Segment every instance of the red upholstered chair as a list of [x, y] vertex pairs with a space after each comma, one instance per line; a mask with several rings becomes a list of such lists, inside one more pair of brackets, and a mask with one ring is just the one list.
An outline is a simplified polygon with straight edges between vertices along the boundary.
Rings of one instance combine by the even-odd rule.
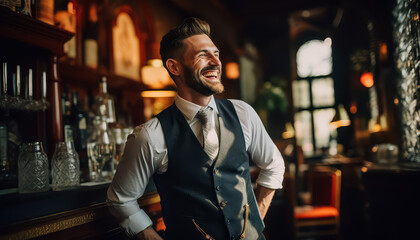
[[340, 207], [341, 175], [341, 171], [335, 168], [326, 166], [315, 166], [310, 169], [308, 175], [308, 184], [311, 197], [311, 205], [301, 206], [295, 206], [295, 223], [298, 238], [307, 237], [325, 236], [327, 235], [336, 236], [338, 239], [340, 224]]

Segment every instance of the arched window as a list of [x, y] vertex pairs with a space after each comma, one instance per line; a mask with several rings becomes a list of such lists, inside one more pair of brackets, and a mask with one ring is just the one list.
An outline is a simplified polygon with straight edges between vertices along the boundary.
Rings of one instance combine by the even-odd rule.
[[305, 156], [311, 156], [319, 154], [324, 150], [330, 148], [330, 131], [329, 124], [335, 113], [334, 81], [331, 76], [333, 67], [332, 62], [332, 51], [331, 46], [332, 42], [331, 38], [326, 38], [324, 41], [316, 39], [308, 41], [301, 45], [296, 54], [297, 72], [297, 79], [292, 83], [294, 106], [296, 110], [294, 118], [295, 122], [296, 136], [297, 144], [302, 147]]

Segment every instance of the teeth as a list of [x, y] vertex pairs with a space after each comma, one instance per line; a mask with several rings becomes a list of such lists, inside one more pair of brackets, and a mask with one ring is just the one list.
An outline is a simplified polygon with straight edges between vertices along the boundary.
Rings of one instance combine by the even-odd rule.
[[205, 77], [217, 77], [218, 73], [217, 75], [217, 72], [207, 72], [203, 74]]

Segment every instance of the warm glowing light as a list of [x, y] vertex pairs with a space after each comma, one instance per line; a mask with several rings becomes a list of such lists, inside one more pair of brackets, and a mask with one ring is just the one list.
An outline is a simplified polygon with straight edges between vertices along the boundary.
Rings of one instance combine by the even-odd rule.
[[417, 12], [413, 12], [415, 13], [412, 13], [411, 17], [412, 21], [416, 21], [419, 20], [419, 13]]
[[335, 114], [329, 125], [332, 128], [337, 128], [349, 126], [351, 123], [351, 121], [347, 113], [347, 112], [342, 104], [339, 104]]
[[388, 52], [387, 44], [386, 43], [382, 43], [380, 44], [379, 57], [381, 61], [385, 61], [387, 60]]
[[398, 105], [399, 101], [398, 98], [394, 98], [394, 104], [397, 105]]
[[306, 10], [302, 11], [302, 16], [305, 17], [310, 17], [311, 15], [310, 11]]
[[287, 122], [285, 126], [285, 130], [282, 134], [283, 139], [289, 139], [294, 137], [295, 136], [295, 132], [293, 127], [291, 123], [289, 122]]
[[162, 60], [158, 59], [152, 59], [148, 61], [148, 64], [141, 69], [141, 74], [143, 83], [153, 89], [161, 89], [174, 84], [169, 75], [167, 71], [163, 66]]
[[68, 2], [67, 7], [67, 9], [68, 13], [72, 14], [76, 14], [76, 9], [75, 11], [74, 6], [72, 2]]
[[148, 65], [155, 67], [163, 67], [163, 64], [162, 60], [158, 59], [152, 59], [148, 61]]
[[361, 81], [362, 85], [368, 88], [372, 87], [374, 85], [373, 74], [370, 72], [366, 72], [362, 74], [360, 78], [360, 83]]
[[350, 107], [350, 111], [352, 114], [356, 114], [357, 112], [357, 107], [356, 103], [352, 102], [354, 103], [351, 103]]
[[380, 124], [378, 123], [374, 125], [372, 129], [372, 132], [380, 132], [381, 130], [382, 129]]
[[149, 91], [145, 91], [141, 92], [141, 96], [144, 98], [158, 98], [171, 97], [175, 97], [176, 93], [175, 91], [169, 90], [151, 90]]
[[238, 63], [234, 62], [228, 62], [230, 63], [226, 63], [225, 67], [226, 71], [226, 77], [229, 79], [238, 79], [240, 75], [239, 68], [239, 67]]

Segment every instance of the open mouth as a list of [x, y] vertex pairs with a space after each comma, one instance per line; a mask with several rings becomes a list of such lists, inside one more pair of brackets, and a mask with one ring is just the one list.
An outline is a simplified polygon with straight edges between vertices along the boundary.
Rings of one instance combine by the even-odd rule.
[[219, 72], [217, 71], [204, 71], [206, 72], [202, 73], [202, 77], [203, 76], [207, 79], [211, 80], [212, 81], [217, 81], [215, 80], [219, 81], [219, 77], [218, 79]]

